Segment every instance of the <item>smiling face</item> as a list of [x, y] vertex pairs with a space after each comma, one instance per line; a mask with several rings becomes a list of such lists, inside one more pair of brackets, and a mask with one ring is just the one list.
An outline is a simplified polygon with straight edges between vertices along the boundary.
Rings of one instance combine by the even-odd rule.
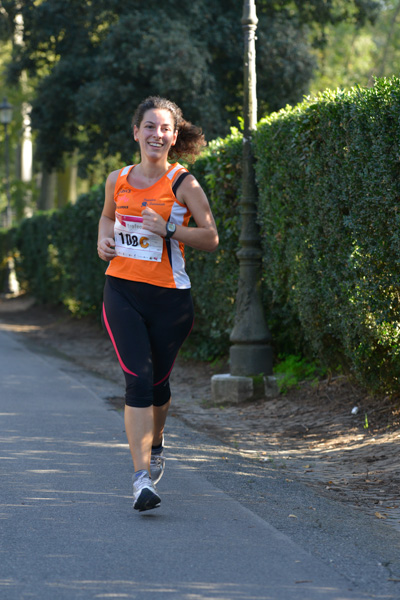
[[134, 139], [139, 143], [142, 159], [146, 157], [152, 160], [158, 160], [164, 158], [167, 160], [169, 149], [175, 144], [178, 132], [175, 129], [175, 125], [173, 116], [169, 110], [163, 109], [150, 109], [145, 112], [139, 127], [134, 126]]

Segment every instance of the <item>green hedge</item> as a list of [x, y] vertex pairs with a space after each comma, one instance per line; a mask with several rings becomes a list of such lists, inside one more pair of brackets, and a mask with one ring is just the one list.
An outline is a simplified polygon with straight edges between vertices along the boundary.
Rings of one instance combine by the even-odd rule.
[[80, 197], [76, 203], [57, 211], [39, 212], [31, 218], [23, 220], [14, 235], [15, 259], [17, 276], [22, 288], [30, 292], [40, 303], [58, 304], [62, 303], [74, 314], [80, 316], [100, 312], [105, 265], [97, 256], [97, 226], [104, 200], [104, 187], [99, 187]]
[[[400, 80], [378, 80], [373, 88], [328, 92], [270, 116], [261, 122], [255, 135], [256, 170], [260, 193], [259, 216], [264, 254], [262, 290], [266, 315], [271, 331], [275, 353], [307, 354], [318, 358], [324, 366], [350, 368], [359, 379], [373, 389], [398, 389], [400, 373], [399, 275], [400, 265], [399, 211], [400, 139]], [[215, 141], [191, 169], [207, 191], [220, 233], [220, 246], [216, 253], [209, 254], [187, 249], [187, 268], [192, 281], [196, 315], [195, 329], [184, 349], [193, 356], [210, 359], [227, 353], [233, 321], [238, 271], [236, 254], [240, 227], [239, 202], [241, 191], [241, 135], [234, 131], [227, 139]], [[99, 314], [105, 269], [96, 252], [97, 224], [103, 202], [103, 189], [99, 188], [80, 198], [76, 204], [56, 212], [38, 214], [24, 221], [15, 233], [16, 261], [21, 283], [42, 302], [62, 302], [75, 314]]]
[[399, 320], [400, 274], [399, 198], [400, 194], [400, 80], [378, 80], [372, 89], [354, 89], [348, 92], [327, 92], [294, 108], [270, 116], [260, 124], [256, 138], [257, 172], [260, 194], [260, 222], [262, 227], [265, 263], [268, 267], [268, 280], [274, 300], [299, 319], [302, 332], [316, 356], [326, 365], [341, 364], [352, 369], [359, 379], [373, 389], [399, 389], [400, 365], [400, 324]]
[[[219, 247], [216, 253], [203, 253], [187, 248], [186, 253], [187, 265], [192, 283], [196, 317], [194, 330], [185, 346], [191, 356], [203, 359], [211, 359], [227, 354], [229, 350], [229, 336], [234, 324], [239, 265], [236, 254], [239, 248], [239, 239], [241, 223], [240, 210], [242, 164], [242, 135], [234, 128], [228, 137], [211, 142], [203, 156], [191, 167], [191, 171], [206, 190], [216, 222], [220, 239]], [[267, 264], [262, 277], [262, 299], [276, 354], [299, 352], [306, 349], [299, 321], [295, 313], [282, 302], [274, 299], [269, 282], [269, 272]]]
[[229, 348], [229, 335], [233, 327], [234, 313], [238, 276], [238, 261], [236, 255], [239, 243], [240, 225], [239, 207], [241, 183], [241, 164], [242, 148], [241, 137], [237, 131], [223, 140], [217, 140], [211, 143], [207, 151], [190, 169], [207, 192], [219, 233], [220, 243], [216, 253], [200, 252], [187, 247], [185, 251], [186, 255], [187, 269], [191, 279], [195, 309], [195, 324], [192, 334], [186, 343], [185, 347], [191, 356], [202, 359], [212, 359], [227, 353]]

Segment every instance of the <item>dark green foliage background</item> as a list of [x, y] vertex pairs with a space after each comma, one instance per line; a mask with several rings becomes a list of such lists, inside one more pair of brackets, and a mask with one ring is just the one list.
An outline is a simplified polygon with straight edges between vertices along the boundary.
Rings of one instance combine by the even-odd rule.
[[[400, 79], [378, 80], [372, 89], [354, 89], [349, 92], [326, 92], [319, 97], [271, 115], [260, 123], [254, 138], [259, 194], [259, 217], [264, 255], [262, 288], [263, 300], [276, 354], [302, 354], [317, 358], [324, 367], [343, 367], [371, 389], [389, 391], [398, 388], [400, 373], [400, 325], [399, 321], [400, 269], [399, 199], [400, 195]], [[228, 138], [215, 140], [191, 169], [207, 191], [220, 234], [220, 248], [211, 255], [186, 248], [187, 268], [192, 281], [196, 313], [195, 329], [185, 346], [185, 352], [198, 358], [211, 359], [227, 353], [233, 321], [238, 269], [236, 253], [240, 228], [239, 203], [241, 187], [241, 135], [235, 131]], [[24, 221], [14, 232], [14, 244], [18, 274], [24, 287], [41, 302], [63, 302], [75, 315], [99, 314], [105, 266], [96, 253], [97, 224], [103, 201], [103, 189], [98, 188], [61, 211], [38, 214]], [[0, 235], [0, 247], [4, 247], [4, 236]]]
[[[227, 134], [242, 113], [243, 93], [243, 31], [241, 21], [244, 3], [230, 0], [180, 0], [179, 10], [157, 0], [98, 0], [91, 2], [84, 0], [2, 0], [0, 15], [0, 39], [13, 39], [17, 10], [24, 23], [21, 42], [13, 41], [12, 59], [7, 67], [8, 85], [18, 84], [22, 73], [28, 74], [34, 84], [34, 92], [30, 98], [32, 125], [35, 135], [36, 158], [49, 169], [60, 167], [67, 156], [77, 148], [82, 169], [96, 167], [102, 156], [120, 154], [122, 161], [130, 162], [132, 155], [131, 118], [136, 106], [148, 95], [159, 94], [179, 102], [186, 119], [202, 126], [208, 140]], [[257, 58], [258, 98], [263, 114], [298, 102], [308, 90], [317, 63], [312, 47], [324, 45], [324, 27], [330, 23], [363, 23], [374, 20], [382, 4], [377, 0], [280, 0], [257, 0]]]

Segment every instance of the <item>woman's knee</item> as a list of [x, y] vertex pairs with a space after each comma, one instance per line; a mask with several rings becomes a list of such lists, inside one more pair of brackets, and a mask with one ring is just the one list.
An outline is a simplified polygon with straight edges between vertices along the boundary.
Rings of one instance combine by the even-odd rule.
[[127, 384], [125, 392], [125, 405], [132, 407], [145, 408], [153, 405], [153, 395], [152, 390], [145, 388], [149, 386], [145, 386], [137, 385], [141, 382], [136, 381]]
[[168, 379], [160, 385], [153, 385], [153, 405], [160, 407], [168, 403], [171, 397], [171, 391]]

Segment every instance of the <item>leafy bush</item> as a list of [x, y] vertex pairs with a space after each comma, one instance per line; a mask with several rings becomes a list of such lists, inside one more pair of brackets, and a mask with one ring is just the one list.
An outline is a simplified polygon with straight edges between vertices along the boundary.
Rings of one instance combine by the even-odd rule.
[[269, 283], [274, 300], [281, 306], [289, 307], [289, 313], [299, 320], [302, 334], [317, 357], [329, 366], [341, 363], [350, 366], [359, 379], [372, 388], [398, 389], [400, 373], [399, 277], [400, 273], [399, 197], [400, 191], [400, 79], [378, 80], [373, 88], [323, 93], [317, 98], [270, 116], [260, 124], [256, 138], [257, 172], [260, 194], [260, 218]]
[[283, 393], [294, 387], [299, 387], [299, 384], [305, 381], [311, 381], [318, 382], [322, 376], [327, 372], [316, 363], [311, 362], [306, 358], [299, 355], [285, 355], [287, 356], [282, 356], [274, 371], [277, 376], [279, 390]]
[[185, 349], [191, 356], [202, 359], [212, 359], [227, 353], [229, 346], [229, 335], [233, 327], [235, 298], [237, 289], [238, 271], [238, 261], [236, 255], [239, 244], [240, 222], [239, 209], [241, 182], [241, 160], [242, 146], [240, 133], [234, 130], [228, 138], [217, 140], [211, 143], [206, 153], [191, 167], [191, 171], [207, 192], [219, 233], [220, 241], [219, 247], [215, 253], [204, 253], [186, 247], [185, 252], [188, 273], [191, 279], [195, 309], [195, 325], [192, 333], [185, 345]]
[[23, 220], [16, 231], [14, 239], [16, 267], [17, 274], [21, 287], [33, 294], [40, 303], [64, 303], [72, 313], [80, 316], [100, 311], [105, 265], [99, 261], [96, 250], [97, 238], [97, 225], [104, 199], [104, 188], [97, 188], [81, 196], [76, 203], [57, 211], [38, 213], [31, 218]]

